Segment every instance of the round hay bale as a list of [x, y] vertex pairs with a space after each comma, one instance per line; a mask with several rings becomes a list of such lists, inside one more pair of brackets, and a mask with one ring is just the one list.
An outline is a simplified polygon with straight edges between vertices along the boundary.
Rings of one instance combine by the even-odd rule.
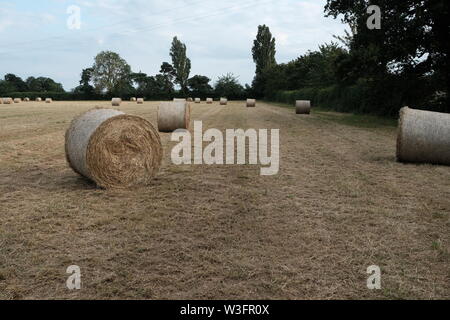
[[158, 111], [158, 128], [160, 132], [173, 132], [178, 129], [184, 129], [189, 130], [190, 124], [190, 115], [191, 111], [190, 104], [186, 102], [164, 102], [159, 106]]
[[226, 98], [221, 98], [220, 101], [220, 105], [227, 105], [228, 101]]
[[0, 104], [3, 104], [3, 98], [0, 98]]
[[246, 106], [249, 107], [256, 107], [256, 100], [254, 99], [247, 99]]
[[144, 99], [142, 98], [138, 98], [137, 100], [137, 104], [143, 104], [144, 103]]
[[22, 99], [20, 98], [15, 98], [14, 101], [14, 103], [21, 103], [22, 101]]
[[12, 98], [3, 98], [3, 103], [6, 104], [13, 104], [14, 102]]
[[212, 104], [213, 102], [213, 98], [207, 98], [206, 101], [207, 104]]
[[137, 98], [135, 97], [133, 97], [129, 100], [132, 102], [136, 102], [137, 100]]
[[189, 97], [187, 100], [187, 102], [193, 102], [193, 98]]
[[36, 102], [42, 102], [42, 98], [38, 97], [37, 99], [36, 97]]
[[179, 98], [175, 98], [174, 97], [173, 102], [186, 102], [186, 99]]
[[121, 105], [122, 101], [122, 99], [120, 98], [113, 98], [111, 102], [112, 104], [112, 106], [116, 106], [116, 107]]
[[195, 98], [195, 102], [196, 104], [200, 104], [201, 103], [201, 99], [199, 98]]
[[450, 114], [410, 109], [407, 107], [401, 109], [400, 114], [399, 127], [397, 143], [397, 158], [399, 162], [414, 163], [426, 163], [433, 164], [450, 165]]
[[24, 99], [25, 102], [29, 102], [30, 100], [31, 99], [27, 97], [25, 98]]
[[311, 102], [307, 100], [297, 100], [296, 103], [296, 114], [308, 114], [308, 116], [311, 112]]
[[51, 103], [54, 101], [50, 98], [46, 98], [45, 102], [47, 103]]
[[162, 161], [163, 151], [159, 134], [148, 120], [139, 117], [127, 115], [120, 111], [109, 109], [95, 109], [87, 112], [73, 120], [66, 133], [65, 140], [66, 157], [69, 164], [75, 172], [93, 181], [99, 186], [107, 189], [112, 188], [129, 188], [140, 185], [147, 185], [157, 173]]

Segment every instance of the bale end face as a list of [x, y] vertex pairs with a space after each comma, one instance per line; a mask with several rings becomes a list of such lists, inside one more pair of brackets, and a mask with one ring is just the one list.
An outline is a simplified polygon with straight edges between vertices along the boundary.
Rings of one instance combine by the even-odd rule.
[[126, 115], [116, 110], [104, 109], [94, 109], [73, 120], [70, 127], [66, 133], [66, 158], [74, 171], [94, 182], [99, 186], [107, 189], [114, 188], [124, 189], [136, 186], [149, 184], [161, 165], [163, 152], [160, 138], [158, 133], [152, 125], [144, 119], [138, 117]]

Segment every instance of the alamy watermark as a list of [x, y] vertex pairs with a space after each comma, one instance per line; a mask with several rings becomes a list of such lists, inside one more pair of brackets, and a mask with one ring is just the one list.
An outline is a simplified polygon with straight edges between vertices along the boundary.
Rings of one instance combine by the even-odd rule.
[[379, 266], [373, 265], [367, 268], [367, 272], [370, 276], [367, 281], [367, 288], [370, 290], [380, 290], [381, 288], [381, 269]]
[[[200, 165], [204, 164], [209, 165], [243, 165], [247, 164], [252, 165], [261, 165], [260, 174], [263, 176], [270, 176], [278, 174], [280, 165], [280, 152], [279, 129], [274, 129], [270, 130], [270, 144], [269, 141], [269, 129], [263, 129], [258, 130], [252, 129], [245, 130], [241, 129], [227, 129], [225, 135], [219, 129], [210, 129], [203, 133], [203, 125], [202, 121], [194, 121], [194, 137], [188, 130], [176, 130], [172, 135], [171, 142], [180, 142], [172, 149], [171, 158], [174, 165]], [[204, 142], [210, 142], [206, 147], [202, 146]], [[192, 157], [192, 146], [194, 150]], [[270, 156], [269, 153], [269, 143], [270, 145]], [[248, 163], [247, 160], [247, 152], [248, 154]]]
[[81, 288], [81, 270], [79, 266], [74, 265], [67, 267], [66, 273], [71, 274], [68, 278], [66, 282], [66, 285], [69, 290], [80, 290]]
[[382, 21], [381, 8], [376, 5], [372, 5], [367, 8], [367, 13], [370, 14], [370, 15], [367, 21], [367, 28], [370, 30], [380, 30], [381, 28], [381, 19]]
[[81, 10], [80, 6], [72, 5], [67, 8], [66, 12], [69, 16], [67, 20], [67, 26], [69, 30], [77, 30], [81, 29]]

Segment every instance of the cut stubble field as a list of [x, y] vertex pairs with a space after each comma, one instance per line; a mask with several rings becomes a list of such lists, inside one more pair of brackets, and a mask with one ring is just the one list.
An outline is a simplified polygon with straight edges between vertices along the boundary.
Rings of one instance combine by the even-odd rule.
[[[0, 299], [398, 299], [450, 299], [450, 168], [443, 166], [400, 164], [395, 161], [396, 127], [383, 121], [366, 124], [363, 117], [356, 121], [349, 115], [315, 110], [311, 116], [296, 116], [293, 110], [262, 102], [255, 108], [245, 108], [245, 102], [229, 102], [228, 106], [192, 104], [192, 120], [203, 120], [203, 129], [280, 129], [281, 164], [278, 176], [259, 176], [259, 166], [176, 166], [171, 163], [170, 152], [175, 143], [170, 141], [170, 134], [161, 134], [165, 153], [162, 169], [151, 186], [127, 191], [104, 191], [75, 174], [67, 165], [64, 152], [64, 133], [74, 116], [95, 107], [111, 107], [111, 102], [56, 102], [49, 104], [32, 102], [0, 106]], [[141, 116], [156, 125], [157, 102], [146, 102], [142, 105], [124, 101], [119, 109], [129, 114]], [[71, 265], [81, 266], [82, 290], [71, 291], [66, 288], [66, 268]], [[382, 271], [382, 289], [373, 291], [367, 288], [367, 267], [378, 264]]]

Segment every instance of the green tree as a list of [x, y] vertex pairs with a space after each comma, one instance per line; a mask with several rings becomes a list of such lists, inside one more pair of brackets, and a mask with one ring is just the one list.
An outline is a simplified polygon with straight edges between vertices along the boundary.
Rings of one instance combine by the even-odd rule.
[[131, 68], [124, 59], [121, 58], [119, 54], [109, 51], [104, 51], [95, 56], [95, 62], [93, 66], [92, 78], [96, 89], [99, 92], [104, 92], [120, 94], [125, 94], [132, 90], [131, 79]]
[[85, 94], [87, 98], [88, 98], [93, 95], [94, 91], [94, 87], [91, 84], [93, 73], [93, 68], [87, 68], [82, 70], [80, 84], [79, 86], [75, 88], [74, 92], [77, 93]]
[[28, 87], [26, 83], [19, 77], [13, 74], [6, 74], [3, 79], [16, 89], [15, 91], [19, 92], [23, 92], [28, 91]]
[[172, 59], [172, 64], [174, 72], [173, 73], [175, 76], [175, 83], [180, 85], [182, 93], [186, 94], [188, 90], [188, 81], [191, 68], [191, 63], [190, 59], [186, 56], [186, 45], [179, 41], [177, 37], [174, 37], [172, 44], [172, 46], [170, 51], [170, 55]]
[[[325, 9], [327, 15], [335, 17], [342, 16], [343, 21], [354, 26], [356, 31], [350, 43], [350, 58], [342, 60], [343, 64], [354, 77], [359, 76], [371, 81], [373, 87], [379, 92], [387, 90], [404, 91], [402, 102], [407, 103], [417, 91], [412, 92], [411, 86], [426, 88], [428, 84], [424, 80], [432, 85], [431, 95], [438, 91], [446, 92], [446, 110], [450, 111], [450, 57], [450, 28], [448, 27], [449, 1], [445, 0], [405, 0], [399, 1], [379, 0], [375, 3], [381, 8], [381, 30], [368, 30], [367, 21], [371, 14], [367, 12], [367, 8], [373, 3], [368, 0], [328, 0]], [[428, 93], [421, 90], [418, 95], [424, 96]], [[388, 83], [386, 79], [392, 79], [394, 83]]]
[[229, 99], [242, 99], [245, 95], [245, 90], [243, 86], [239, 82], [238, 78], [231, 73], [227, 73], [229, 74], [219, 77], [214, 86], [215, 94], [221, 97], [225, 97]]
[[258, 32], [252, 48], [253, 59], [256, 65], [256, 73], [255, 77], [253, 81], [253, 89], [257, 96], [261, 96], [264, 94], [264, 90], [266, 79], [263, 74], [268, 69], [276, 65], [276, 61], [275, 57], [276, 51], [276, 40], [272, 35], [268, 26], [264, 25], [260, 25], [258, 28]]
[[209, 83], [210, 83], [211, 79], [207, 78], [209, 77], [198, 75], [194, 76], [188, 80], [188, 86], [192, 93], [193, 94], [197, 96], [203, 97], [207, 95], [212, 92], [213, 89]]

